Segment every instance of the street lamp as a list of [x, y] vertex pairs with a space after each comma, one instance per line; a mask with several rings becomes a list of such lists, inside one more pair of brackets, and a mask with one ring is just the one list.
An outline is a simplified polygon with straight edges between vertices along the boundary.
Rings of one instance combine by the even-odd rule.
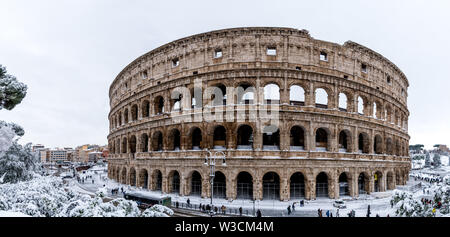
[[210, 212], [211, 218], [213, 215], [213, 188], [215, 173], [215, 163], [217, 158], [223, 159], [222, 160], [222, 166], [226, 166], [226, 156], [224, 152], [220, 151], [218, 151], [214, 152], [214, 156], [213, 153], [207, 149], [208, 155], [205, 159], [205, 161], [204, 165], [209, 165], [210, 169], [210, 182], [211, 198], [210, 205], [211, 203], [211, 208]]

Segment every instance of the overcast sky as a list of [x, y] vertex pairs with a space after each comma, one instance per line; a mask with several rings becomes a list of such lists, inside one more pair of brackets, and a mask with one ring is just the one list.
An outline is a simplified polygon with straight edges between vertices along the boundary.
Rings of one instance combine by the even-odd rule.
[[282, 1], [192, 1], [171, 1], [105, 0], [28, 0], [0, 0], [0, 64], [7, 67], [8, 72], [29, 86], [27, 97], [12, 111], [0, 110], [0, 120], [13, 121], [24, 127], [26, 134], [20, 142], [42, 143], [48, 147], [73, 147], [83, 144], [107, 144], [109, 103], [108, 92], [111, 82], [125, 66], [141, 55], [161, 45], [186, 36], [218, 29], [247, 26], [274, 26], [307, 29], [314, 38], [343, 44], [348, 39], [371, 48], [391, 60], [406, 74], [410, 82], [408, 104], [411, 115], [409, 119], [410, 144], [422, 143], [429, 147], [437, 143], [450, 144], [450, 89], [450, 13], [450, 2], [445, 0], [439, 1]]

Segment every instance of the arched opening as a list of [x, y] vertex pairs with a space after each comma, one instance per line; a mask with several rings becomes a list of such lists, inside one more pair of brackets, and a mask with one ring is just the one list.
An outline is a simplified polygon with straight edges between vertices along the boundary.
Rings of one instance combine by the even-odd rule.
[[237, 191], [237, 199], [248, 199], [253, 200], [253, 179], [251, 175], [247, 172], [240, 172], [237, 177], [237, 187], [236, 185]]
[[174, 129], [170, 132], [169, 141], [170, 141], [170, 145], [169, 149], [171, 150], [175, 150], [176, 151], [180, 150], [181, 138], [181, 137], [180, 133], [178, 129]]
[[251, 126], [247, 125], [242, 125], [238, 128], [237, 135], [237, 149], [252, 149], [253, 147], [253, 130]]
[[254, 96], [255, 88], [252, 86], [248, 84], [240, 84], [237, 89], [238, 91], [237, 96], [238, 100], [238, 104], [253, 104], [254, 102]]
[[227, 96], [226, 92], [226, 88], [225, 85], [221, 84], [218, 84], [213, 87], [212, 97], [213, 105], [215, 106], [226, 105]]
[[339, 195], [342, 196], [346, 196], [350, 195], [348, 179], [347, 175], [344, 171], [344, 173], [341, 173], [340, 177], [339, 175]]
[[339, 110], [342, 111], [347, 111], [348, 106], [347, 97], [345, 93], [339, 93]]
[[155, 114], [158, 115], [164, 113], [164, 100], [162, 96], [157, 96], [159, 97], [156, 97], [154, 102]]
[[352, 145], [351, 138], [351, 133], [347, 130], [341, 130], [339, 134], [339, 152], [351, 152], [351, 143]]
[[316, 150], [319, 151], [327, 151], [328, 149], [328, 133], [324, 128], [320, 128], [316, 130], [316, 134], [315, 138], [316, 142]]
[[138, 120], [138, 107], [136, 104], [132, 106], [131, 109], [131, 117], [132, 121], [134, 121]]
[[317, 88], [315, 91], [315, 103], [317, 108], [328, 108], [328, 94], [325, 90], [321, 88]]
[[382, 191], [381, 182], [382, 184], [382, 173], [379, 171], [377, 171], [374, 175], [374, 192], [378, 192]]
[[200, 129], [196, 127], [192, 132], [191, 139], [192, 146], [191, 147], [192, 150], [200, 150], [201, 148], [202, 137], [202, 133]]
[[130, 184], [132, 186], [136, 186], [136, 172], [134, 168], [131, 168], [129, 174], [130, 178], [129, 176]]
[[296, 85], [294, 85], [290, 87], [290, 104], [293, 105], [304, 106], [305, 104], [305, 93], [304, 89], [300, 86]]
[[401, 175], [399, 171], [397, 169], [395, 177], [396, 178], [395, 183], [397, 185], [401, 185]]
[[149, 139], [147, 134], [145, 133], [141, 135], [141, 144], [142, 152], [147, 152], [149, 151], [148, 147], [148, 143]]
[[290, 199], [297, 199], [304, 198], [305, 196], [305, 180], [304, 175], [300, 172], [295, 172], [290, 178]]
[[169, 178], [168, 176], [169, 184], [169, 189], [170, 187], [169, 193], [174, 193], [179, 194], [180, 192], [180, 176], [178, 171], [173, 171], [169, 173]]
[[122, 143], [122, 153], [127, 153], [127, 144], [128, 146], [127, 142], [127, 138], [125, 138], [127, 137], [123, 138]]
[[160, 170], [155, 170], [153, 175], [154, 189], [156, 191], [162, 191], [162, 174]]
[[365, 133], [360, 133], [358, 136], [358, 152], [361, 153], [369, 153], [369, 136]]
[[374, 150], [376, 154], [381, 154], [383, 153], [382, 148], [382, 139], [380, 135], [376, 135], [374, 139]]
[[364, 102], [365, 102], [361, 96], [358, 96], [357, 110], [360, 115], [364, 115]]
[[291, 128], [290, 135], [290, 150], [304, 150], [305, 146], [305, 133], [302, 127], [298, 126], [294, 126]]
[[280, 102], [280, 89], [278, 85], [274, 84], [269, 84], [264, 87], [264, 98], [265, 104], [279, 104]]
[[224, 126], [218, 126], [214, 129], [213, 140], [214, 149], [225, 149], [226, 145], [226, 130]]
[[126, 125], [129, 121], [128, 116], [128, 109], [125, 109], [124, 114], [124, 121]]
[[401, 149], [400, 144], [398, 140], [399, 139], [395, 139], [395, 148], [394, 146], [395, 150], [395, 154], [396, 156], [400, 156], [400, 151]]
[[361, 194], [367, 194], [369, 190], [369, 177], [364, 173], [360, 173], [360, 175], [358, 177], [358, 193]]
[[386, 181], [387, 185], [387, 189], [390, 190], [396, 189], [395, 188], [395, 182], [393, 172], [389, 171], [387, 174]]
[[280, 142], [280, 133], [279, 128], [273, 125], [271, 125], [269, 126], [264, 127], [263, 132], [263, 149], [266, 150], [279, 150]]
[[136, 142], [137, 144], [136, 136], [132, 135], [130, 138], [129, 145], [130, 149], [130, 153], [134, 154], [135, 152], [136, 154]]
[[219, 198], [226, 198], [226, 178], [224, 174], [222, 172], [218, 171], [216, 172], [215, 172], [213, 189], [213, 193], [214, 197]]
[[202, 89], [200, 88], [195, 88], [191, 89], [191, 107], [194, 109], [198, 108], [202, 108]]
[[387, 138], [386, 141], [386, 153], [390, 155], [393, 155], [393, 145], [392, 140], [391, 138]]
[[263, 199], [266, 200], [279, 200], [280, 198], [280, 179], [277, 173], [273, 172], [267, 172], [263, 177]]
[[172, 101], [171, 102], [172, 111], [180, 111], [182, 107], [181, 102], [182, 104], [182, 96], [181, 92], [177, 91], [173, 91], [171, 97]]
[[316, 197], [328, 197], [328, 177], [326, 173], [324, 172], [322, 172], [318, 174], [316, 178]]
[[127, 184], [126, 177], [127, 179], [127, 172], [126, 168], [123, 168], [122, 171], [121, 178], [120, 180], [122, 184]]
[[116, 142], [116, 154], [120, 154], [120, 147], [121, 143], [120, 145], [120, 139], [117, 139]]
[[143, 188], [148, 189], [148, 173], [146, 169], [141, 169], [139, 173], [139, 182], [138, 186]]
[[199, 172], [195, 171], [192, 173], [191, 180], [191, 195], [194, 196], [201, 196], [202, 190], [202, 178]]
[[119, 125], [123, 125], [122, 120], [122, 115], [119, 115]]
[[163, 147], [163, 136], [161, 132], [159, 131], [158, 131], [153, 134], [152, 143], [152, 150], [155, 151], [162, 151]]
[[150, 104], [148, 100], [144, 100], [142, 104], [142, 109], [141, 107], [142, 113], [142, 117], [149, 117], [150, 113]]

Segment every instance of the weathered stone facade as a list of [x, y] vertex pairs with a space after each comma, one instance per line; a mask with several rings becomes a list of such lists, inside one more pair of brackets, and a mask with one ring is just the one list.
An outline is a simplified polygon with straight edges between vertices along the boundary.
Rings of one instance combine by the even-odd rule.
[[[356, 196], [360, 194], [387, 190], [406, 183], [410, 166], [407, 126], [409, 114], [407, 107], [407, 89], [409, 85], [406, 76], [390, 61], [374, 51], [353, 42], [347, 42], [343, 45], [313, 39], [306, 30], [264, 27], [227, 29], [190, 36], [164, 45], [136, 59], [119, 74], [110, 87], [111, 110], [109, 115], [110, 127], [108, 176], [120, 182], [169, 193], [178, 192], [182, 195], [198, 194], [204, 197], [210, 196], [209, 168], [203, 164], [208, 150], [223, 146], [226, 157], [226, 166], [218, 164], [214, 193], [230, 199], [242, 198], [289, 200], [295, 198], [315, 199], [318, 195], [334, 198], [344, 195]], [[279, 120], [276, 133], [264, 132], [265, 122], [275, 115], [256, 112], [267, 107], [276, 107]], [[214, 97], [205, 96], [204, 89], [221, 87], [227, 96], [223, 104], [213, 104]], [[196, 104], [185, 94], [174, 97], [174, 90], [181, 86], [192, 92], [198, 89], [202, 90]], [[231, 88], [253, 88], [250, 98], [244, 99]], [[195, 116], [212, 113], [224, 120], [208, 122]], [[268, 98], [265, 91], [268, 85], [278, 89], [278, 98]], [[326, 104], [318, 103], [319, 88], [326, 92]], [[238, 121], [236, 113], [244, 111], [244, 120]]]

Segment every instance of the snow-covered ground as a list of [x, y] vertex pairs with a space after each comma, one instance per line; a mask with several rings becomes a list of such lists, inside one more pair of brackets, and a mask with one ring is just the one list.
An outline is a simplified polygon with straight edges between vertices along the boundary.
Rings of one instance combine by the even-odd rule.
[[[305, 200], [305, 205], [301, 208], [298, 203], [301, 200], [293, 200], [286, 202], [275, 200], [267, 200], [257, 201], [254, 203], [250, 200], [236, 200], [230, 201], [220, 198], [214, 198], [213, 204], [218, 207], [225, 205], [227, 210], [242, 207], [245, 213], [253, 214], [253, 206], [256, 210], [260, 209], [264, 216], [287, 216], [287, 207], [295, 202], [295, 210], [290, 216], [308, 216], [315, 217], [319, 208], [323, 210], [323, 216], [328, 209], [336, 217], [337, 208], [333, 207], [334, 199], [320, 198], [311, 201]], [[399, 186], [394, 190], [373, 193], [369, 195], [362, 195], [358, 198], [354, 199], [350, 197], [341, 197], [345, 202], [347, 208], [339, 211], [340, 216], [347, 216], [347, 213], [354, 209], [356, 217], [366, 217], [368, 206], [370, 204], [371, 216], [378, 215], [382, 217], [389, 216], [395, 216], [396, 206], [391, 207], [391, 200], [394, 193], [398, 191], [413, 191], [417, 198], [422, 197], [422, 187], [427, 187], [432, 184], [412, 178], [403, 186]], [[158, 191], [151, 191], [144, 189], [121, 184], [107, 178], [107, 167], [93, 167], [84, 174], [79, 174], [86, 179], [83, 185], [73, 180], [73, 184], [75, 188], [93, 192], [100, 187], [105, 187], [108, 191], [108, 196], [117, 197], [111, 195], [111, 189], [120, 188], [124, 188], [124, 191], [139, 191], [154, 196], [170, 196], [173, 202], [187, 203], [188, 197], [192, 205], [205, 204], [209, 204], [211, 199], [192, 196], [180, 196], [177, 194], [164, 194]], [[444, 176], [450, 174], [450, 166], [443, 166], [442, 168], [436, 169], [424, 169], [411, 171], [410, 175], [415, 175], [419, 174], [432, 176], [432, 174]], [[89, 176], [93, 178], [85, 178]]]

